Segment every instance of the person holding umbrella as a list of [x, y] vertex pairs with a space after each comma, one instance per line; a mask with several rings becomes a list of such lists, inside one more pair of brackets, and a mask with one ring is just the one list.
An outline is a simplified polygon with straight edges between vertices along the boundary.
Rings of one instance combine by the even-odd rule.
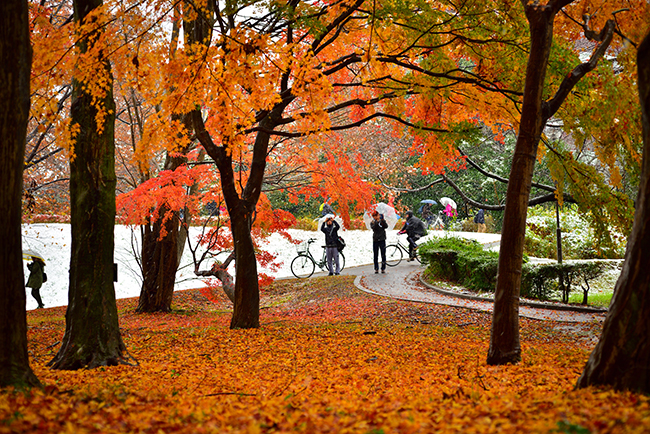
[[44, 276], [45, 276], [44, 270], [45, 264], [43, 260], [35, 256], [31, 256], [32, 262], [27, 265], [28, 269], [30, 270], [30, 274], [27, 282], [26, 287], [32, 287], [31, 294], [38, 303], [38, 308], [43, 308], [44, 306], [40, 294], [40, 289], [45, 280]]

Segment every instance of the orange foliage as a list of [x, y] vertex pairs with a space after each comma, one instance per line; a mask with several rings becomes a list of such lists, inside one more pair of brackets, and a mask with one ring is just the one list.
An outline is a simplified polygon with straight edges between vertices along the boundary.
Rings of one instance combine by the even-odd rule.
[[393, 433], [440, 432], [506, 433], [568, 431], [580, 427], [595, 433], [641, 433], [650, 430], [650, 400], [645, 396], [602, 389], [572, 390], [593, 345], [592, 336], [600, 331], [599, 324], [571, 325], [521, 319], [525, 361], [515, 366], [486, 367], [484, 359], [488, 344], [490, 315], [470, 310], [390, 300], [356, 292], [350, 277], [274, 283], [262, 297], [261, 329], [230, 330], [225, 296], [216, 307], [194, 290], [175, 294], [175, 311], [169, 314], [133, 315], [136, 300], [120, 300], [122, 334], [131, 354], [140, 362], [137, 367], [109, 367], [88, 371], [54, 371], [45, 367], [64, 331], [64, 307], [28, 312], [29, 348], [35, 372], [47, 387], [24, 395], [10, 390], [0, 393], [0, 434], [82, 432], [88, 433], [163, 432], [192, 433], [332, 432]]

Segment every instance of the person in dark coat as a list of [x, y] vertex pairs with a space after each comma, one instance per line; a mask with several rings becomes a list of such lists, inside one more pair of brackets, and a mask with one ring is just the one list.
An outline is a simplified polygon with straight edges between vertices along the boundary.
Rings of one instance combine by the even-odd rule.
[[381, 267], [381, 272], [385, 274], [386, 264], [386, 229], [388, 228], [388, 224], [384, 218], [384, 216], [376, 211], [375, 210], [372, 214], [373, 219], [370, 224], [370, 226], [373, 232], [373, 256], [375, 273], [377, 274], [379, 271], [378, 259], [380, 251], [382, 260]]
[[[340, 272], [338, 242], [338, 230], [340, 229], [340, 225], [335, 221], [333, 215], [326, 218], [321, 227], [321, 231], [325, 234], [326, 256], [330, 276], [334, 274], [339, 276]], [[335, 268], [332, 268], [334, 264]]]
[[32, 257], [32, 262], [27, 265], [27, 266], [30, 271], [30, 274], [26, 286], [32, 288], [31, 294], [38, 303], [38, 308], [43, 308], [44, 306], [40, 294], [40, 289], [43, 283], [44, 277], [44, 270], [45, 264], [40, 258]]
[[406, 220], [402, 230], [399, 231], [399, 234], [407, 233], [407, 240], [409, 243], [409, 259], [406, 261], [413, 261], [415, 258], [415, 250], [417, 247], [416, 241], [426, 234], [426, 228], [423, 222], [418, 218], [414, 216], [412, 211], [407, 211], [405, 215], [406, 215]]
[[480, 208], [474, 219], [474, 222], [477, 223], [478, 227], [477, 232], [482, 233], [486, 232], [486, 228], [484, 214], [484, 210]]

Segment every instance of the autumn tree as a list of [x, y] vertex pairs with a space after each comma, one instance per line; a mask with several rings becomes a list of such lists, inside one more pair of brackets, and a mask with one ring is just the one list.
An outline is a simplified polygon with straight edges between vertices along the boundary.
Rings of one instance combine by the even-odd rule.
[[31, 40], [35, 54], [33, 61], [31, 81], [31, 103], [25, 152], [24, 179], [24, 199], [25, 219], [30, 222], [33, 215], [47, 214], [65, 216], [69, 215], [69, 165], [67, 155], [64, 151], [68, 148], [69, 136], [66, 132], [70, 113], [70, 100], [72, 89], [72, 47], [73, 41], [72, 2], [64, 0], [49, 0], [40, 2], [30, 1]]
[[650, 377], [648, 370], [650, 363], [650, 347], [646, 338], [650, 333], [650, 298], [647, 293], [650, 286], [650, 276], [647, 271], [650, 264], [650, 256], [647, 249], [650, 238], [650, 150], [650, 35], [647, 35], [639, 47], [637, 55], [638, 71], [638, 89], [642, 115], [643, 139], [644, 143], [641, 181], [636, 203], [634, 222], [632, 232], [629, 236], [623, 269], [614, 289], [614, 293], [599, 341], [592, 353], [576, 386], [581, 388], [593, 385], [611, 386], [619, 390], [628, 390], [646, 394], [650, 393]]
[[48, 364], [55, 369], [76, 369], [126, 363], [125, 346], [120, 335], [113, 278], [115, 202], [114, 134], [115, 105], [113, 99], [111, 66], [101, 47], [105, 17], [102, 10], [102, 0], [74, 0], [74, 19], [77, 26], [77, 43], [78, 57], [73, 84], [71, 112], [71, 132], [73, 144], [70, 158], [71, 250], [69, 298], [66, 314], [66, 329], [59, 352]]
[[518, 307], [527, 211], [532, 178], [539, 142], [547, 121], [554, 115], [582, 77], [595, 68], [611, 43], [616, 27], [616, 22], [613, 16], [604, 23], [601, 32], [590, 31], [588, 22], [584, 23], [585, 33], [597, 42], [589, 60], [571, 70], [559, 85], [554, 95], [547, 99], [545, 95], [545, 85], [546, 71], [553, 42], [555, 18], [564, 7], [571, 4], [574, 0], [552, 0], [546, 3], [522, 1], [530, 29], [530, 47], [517, 141], [514, 152], [508, 185], [500, 250], [490, 346], [487, 359], [488, 364], [516, 363], [522, 358], [519, 340]]
[[[461, 33], [480, 22], [486, 11], [483, 3], [475, 2], [461, 11], [450, 3], [446, 9], [416, 1], [412, 8], [382, 4], [382, 13], [358, 0], [328, 5], [314, 5], [298, 2], [273, 6], [260, 16], [248, 17], [232, 3], [216, 10], [211, 3], [183, 3], [187, 23], [195, 23], [187, 33], [194, 39], [185, 45], [186, 67], [175, 78], [180, 93], [169, 97], [163, 108], [172, 107], [176, 113], [190, 113], [196, 138], [215, 163], [230, 218], [236, 256], [235, 305], [231, 326], [235, 328], [257, 327], [259, 320], [259, 298], [254, 250], [250, 238], [250, 228], [271, 154], [284, 147], [283, 139], [304, 138], [302, 154], [313, 155], [321, 133], [347, 130], [384, 117], [421, 132], [417, 141], [422, 147], [434, 141], [432, 132], [454, 134], [452, 126], [458, 121], [470, 119], [476, 112], [457, 113], [453, 104], [443, 109], [439, 101], [458, 98], [474, 84], [484, 92], [494, 92], [504, 98], [508, 91], [466, 68], [458, 68]], [[438, 168], [458, 157], [445, 140], [438, 140], [438, 153], [431, 165]], [[445, 93], [452, 86], [464, 89], [453, 96]], [[424, 94], [418, 107], [409, 97]], [[505, 41], [493, 36], [492, 28], [487, 38], [493, 42]], [[430, 94], [443, 93], [432, 105]], [[197, 108], [202, 107], [208, 113], [206, 119]], [[370, 197], [359, 201], [368, 204]], [[456, 20], [469, 20], [457, 25]]]
[[32, 51], [29, 39], [28, 5], [26, 0], [8, 0], [0, 3], [0, 81], [4, 84], [0, 91], [2, 95], [0, 107], [0, 181], [4, 187], [0, 191], [0, 201], [3, 211], [0, 215], [0, 228], [3, 246], [0, 252], [3, 280], [0, 286], [0, 296], [3, 301], [0, 307], [0, 387], [14, 386], [21, 388], [41, 385], [30, 367], [27, 349], [27, 324], [25, 308], [26, 304], [22, 258], [21, 225], [22, 171], [28, 117], [29, 113], [30, 78]]

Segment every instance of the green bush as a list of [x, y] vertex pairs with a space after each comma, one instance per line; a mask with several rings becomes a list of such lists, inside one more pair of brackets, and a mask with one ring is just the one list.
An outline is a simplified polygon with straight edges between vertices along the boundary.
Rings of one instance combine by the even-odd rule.
[[486, 291], [493, 290], [496, 282], [496, 272], [498, 264], [498, 253], [484, 250], [482, 245], [475, 240], [471, 240], [453, 237], [433, 238], [417, 248], [423, 261], [428, 264], [429, 274], [440, 278], [457, 282], [470, 289], [478, 291]]
[[[452, 237], [431, 239], [418, 248], [422, 261], [428, 264], [425, 276], [456, 282], [471, 290], [479, 292], [495, 292], [498, 266], [498, 252], [484, 251], [481, 244], [476, 241]], [[615, 265], [601, 261], [573, 261], [566, 263], [530, 264], [525, 256], [522, 270], [521, 297], [542, 300], [560, 299], [565, 303], [569, 303], [569, 294], [575, 290], [582, 290], [583, 304], [587, 304], [590, 282], [598, 278]], [[559, 275], [563, 277], [563, 286], [559, 285]]]
[[[590, 287], [590, 282], [598, 278], [608, 270], [612, 265], [606, 262], [582, 261], [574, 261], [566, 263], [557, 263], [530, 265], [524, 268], [522, 276], [521, 296], [544, 300], [548, 300], [559, 294], [563, 303], [568, 303], [570, 293], [579, 287], [582, 291], [583, 297], [582, 304], [587, 304]], [[562, 276], [563, 284], [560, 288], [560, 276]]]

